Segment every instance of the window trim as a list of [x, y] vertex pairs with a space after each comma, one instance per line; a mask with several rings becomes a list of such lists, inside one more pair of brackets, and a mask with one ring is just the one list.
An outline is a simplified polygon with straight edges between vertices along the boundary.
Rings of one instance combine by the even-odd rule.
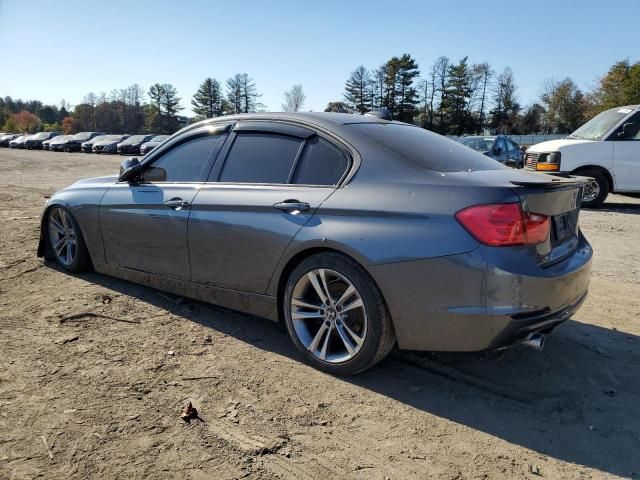
[[[229, 134], [227, 141], [221, 150], [209, 174], [204, 181], [206, 185], [234, 185], [275, 186], [325, 188], [341, 188], [348, 178], [352, 177], [360, 163], [356, 159], [352, 149], [346, 147], [343, 142], [339, 142], [334, 139], [335, 135], [330, 136], [314, 127], [312, 131], [310, 126], [283, 121], [265, 119], [267, 120], [250, 120], [238, 122]], [[234, 182], [220, 182], [220, 176], [238, 135], [236, 132], [248, 132], [270, 135], [289, 136], [303, 140], [291, 167], [286, 183]], [[348, 165], [336, 184], [300, 184], [292, 183], [295, 173], [309, 140], [315, 138], [316, 136], [326, 141], [339, 150], [345, 155]], [[297, 134], [293, 135], [284, 127], [288, 125], [306, 130], [311, 133], [303, 137]], [[249, 124], [253, 125], [258, 123], [265, 124], [255, 128], [243, 128], [243, 124]]]

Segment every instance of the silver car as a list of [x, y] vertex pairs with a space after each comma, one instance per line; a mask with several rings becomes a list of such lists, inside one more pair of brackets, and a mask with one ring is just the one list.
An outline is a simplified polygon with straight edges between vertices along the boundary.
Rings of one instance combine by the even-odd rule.
[[379, 362], [393, 348], [439, 351], [476, 351], [525, 344], [541, 348], [545, 336], [577, 310], [588, 292], [592, 251], [578, 226], [583, 178], [549, 176], [509, 168], [456, 142], [414, 126], [367, 116], [332, 113], [245, 114], [203, 121], [181, 130], [146, 156], [142, 162], [133, 157], [124, 161], [119, 175], [81, 180], [51, 196], [43, 212], [39, 255], [54, 260], [71, 273], [89, 269], [285, 323], [291, 339], [308, 363], [334, 374], [355, 374]]

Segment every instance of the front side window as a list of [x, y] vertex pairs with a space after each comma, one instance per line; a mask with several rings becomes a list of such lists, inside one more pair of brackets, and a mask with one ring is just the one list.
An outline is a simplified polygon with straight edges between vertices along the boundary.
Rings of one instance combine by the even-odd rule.
[[284, 135], [268, 133], [238, 133], [234, 141], [220, 174], [219, 182], [242, 183], [253, 183], [286, 184], [303, 140], [298, 138]]
[[293, 179], [293, 184], [320, 185], [336, 185], [346, 171], [349, 165], [349, 160], [345, 153], [327, 141], [317, 136], [307, 141], [303, 154], [298, 163]]
[[226, 134], [203, 136], [188, 140], [165, 153], [147, 169], [143, 172], [142, 181], [151, 183], [160, 182], [196, 182], [201, 180], [202, 172], [209, 158], [218, 154], [227, 136]]
[[610, 139], [614, 140], [625, 141], [640, 141], [640, 113], [637, 113], [630, 118], [625, 121], [622, 125], [618, 127]]

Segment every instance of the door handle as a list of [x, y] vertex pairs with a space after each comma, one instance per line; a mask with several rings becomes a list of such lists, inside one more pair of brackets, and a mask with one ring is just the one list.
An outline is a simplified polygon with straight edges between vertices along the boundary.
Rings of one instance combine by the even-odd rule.
[[184, 200], [180, 198], [173, 198], [169, 200], [164, 202], [164, 205], [170, 208], [177, 210], [181, 210], [182, 208], [186, 208], [190, 206], [189, 202]]
[[276, 209], [287, 212], [292, 212], [292, 213], [308, 211], [310, 207], [309, 203], [305, 202], [301, 202], [297, 200], [293, 199], [289, 199], [282, 202], [275, 203], [273, 206]]

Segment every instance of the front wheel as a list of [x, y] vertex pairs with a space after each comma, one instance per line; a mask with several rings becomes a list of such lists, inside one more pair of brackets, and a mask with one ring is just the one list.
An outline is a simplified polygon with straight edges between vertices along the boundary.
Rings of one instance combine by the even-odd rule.
[[609, 191], [609, 183], [603, 174], [596, 170], [587, 170], [578, 173], [582, 176], [592, 177], [585, 186], [583, 193], [582, 206], [588, 208], [597, 208], [604, 202], [608, 195]]
[[342, 375], [352, 375], [371, 367], [384, 358], [395, 344], [395, 336], [389, 314], [381, 293], [367, 272], [352, 259], [337, 253], [322, 253], [308, 257], [296, 267], [288, 278], [283, 299], [283, 306], [286, 328], [293, 342], [309, 364], [328, 373]]
[[46, 257], [51, 257], [63, 268], [72, 272], [81, 272], [87, 270], [90, 265], [90, 258], [81, 232], [77, 223], [69, 211], [62, 207], [55, 206], [48, 212], [47, 222], [49, 246], [49, 253]]

